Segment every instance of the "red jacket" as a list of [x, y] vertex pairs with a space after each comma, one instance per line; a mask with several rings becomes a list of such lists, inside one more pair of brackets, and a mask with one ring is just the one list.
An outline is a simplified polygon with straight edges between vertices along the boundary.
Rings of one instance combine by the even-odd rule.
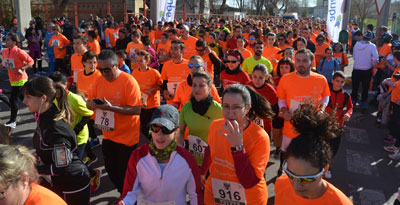
[[[330, 91], [331, 93], [330, 100], [328, 105], [325, 111], [331, 114], [336, 107], [336, 114], [337, 122], [341, 124], [342, 127], [344, 122], [343, 120], [343, 116], [348, 113], [349, 117], [352, 115], [353, 109], [353, 105], [351, 100], [351, 96], [343, 91], [342, 89], [338, 91], [335, 91], [331, 89]], [[344, 96], [347, 95], [347, 102], [344, 102], [346, 97]], [[344, 112], [344, 108], [346, 108], [346, 112]]]

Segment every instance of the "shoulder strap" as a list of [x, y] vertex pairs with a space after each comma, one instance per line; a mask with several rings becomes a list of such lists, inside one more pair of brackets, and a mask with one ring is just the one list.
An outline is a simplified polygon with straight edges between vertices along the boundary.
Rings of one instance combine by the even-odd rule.
[[321, 70], [323, 70], [323, 66], [325, 62], [326, 57], [324, 56], [321, 63]]
[[347, 107], [347, 102], [349, 99], [350, 95], [346, 92], [344, 92], [344, 99], [343, 104], [343, 108]]

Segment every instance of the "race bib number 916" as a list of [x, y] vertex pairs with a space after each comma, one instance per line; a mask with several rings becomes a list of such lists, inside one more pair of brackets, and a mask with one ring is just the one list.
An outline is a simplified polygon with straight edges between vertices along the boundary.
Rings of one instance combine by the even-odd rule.
[[234, 182], [221, 180], [213, 178], [212, 179], [212, 187], [214, 199], [214, 202], [217, 204], [238, 205], [244, 205], [246, 204], [246, 200], [245, 191], [244, 187], [238, 183]]

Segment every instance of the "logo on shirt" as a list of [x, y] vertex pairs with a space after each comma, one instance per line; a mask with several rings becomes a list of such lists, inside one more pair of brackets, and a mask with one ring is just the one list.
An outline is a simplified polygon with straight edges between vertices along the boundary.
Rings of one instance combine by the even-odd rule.
[[121, 99], [120, 92], [121, 91], [117, 91], [115, 97], [115, 99]]
[[228, 183], [223, 183], [225, 190], [230, 190], [230, 186], [232, 186]]

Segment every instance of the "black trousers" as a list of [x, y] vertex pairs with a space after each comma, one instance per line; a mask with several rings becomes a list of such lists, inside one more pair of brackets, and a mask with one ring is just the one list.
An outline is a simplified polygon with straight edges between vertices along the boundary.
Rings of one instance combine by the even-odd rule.
[[16, 120], [17, 115], [18, 111], [18, 99], [19, 97], [22, 101], [23, 99], [23, 95], [22, 97], [21, 90], [22, 86], [12, 86], [10, 99], [10, 105], [11, 111], [10, 122], [15, 122]]
[[149, 128], [148, 123], [151, 121], [153, 112], [154, 112], [155, 108], [151, 108], [153, 109], [141, 109], [140, 120], [141, 131], [146, 138], [150, 140], [151, 138], [150, 134], [149, 133]]
[[391, 102], [390, 107], [392, 112], [391, 113], [390, 118], [388, 124], [389, 131], [391, 135], [395, 138], [396, 138], [396, 142], [395, 145], [396, 147], [400, 147], [400, 105]]
[[119, 193], [122, 193], [125, 176], [126, 171], [128, 162], [132, 152], [136, 147], [136, 145], [129, 147], [119, 143], [114, 142], [110, 140], [104, 139], [102, 143], [102, 148], [105, 165], [105, 168], [112, 182], [117, 189]]
[[68, 70], [64, 59], [60, 59], [56, 58], [55, 63], [55, 71], [59, 71], [65, 74], [66, 74], [67, 77], [70, 76], [71, 73], [69, 69]]
[[358, 93], [360, 82], [362, 87], [361, 100], [363, 102], [367, 102], [368, 96], [368, 92], [370, 85], [372, 74], [372, 69], [366, 70], [360, 70], [354, 69], [352, 73], [352, 89], [351, 98], [355, 100], [359, 99], [358, 98]]

